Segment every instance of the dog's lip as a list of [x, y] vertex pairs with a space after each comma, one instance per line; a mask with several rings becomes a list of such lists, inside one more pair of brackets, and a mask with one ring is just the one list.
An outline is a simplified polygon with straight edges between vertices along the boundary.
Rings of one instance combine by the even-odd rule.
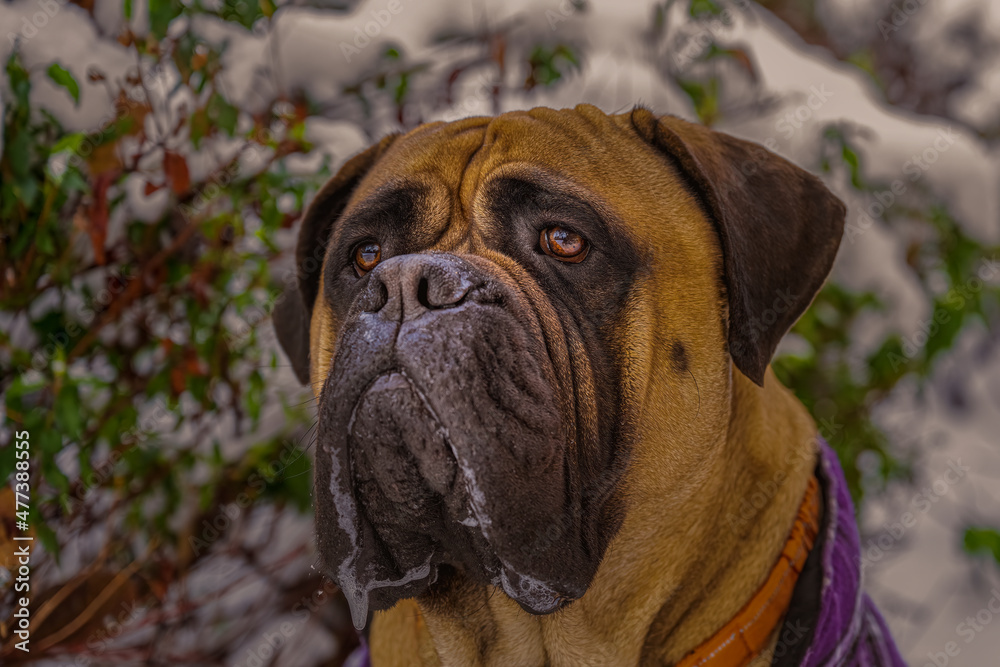
[[[465, 530], [480, 532], [486, 543], [490, 542], [489, 529], [492, 523], [490, 518], [475, 500], [486, 501], [476, 484], [474, 471], [467, 463], [463, 464], [448, 434], [447, 427], [443, 424], [426, 393], [402, 367], [394, 366], [378, 371], [367, 381], [355, 400], [347, 428], [348, 438], [352, 438], [358, 410], [369, 390], [381, 380], [398, 376], [390, 382], [405, 382], [421, 401], [429, 417], [440, 430], [452, 460], [459, 466], [469, 499], [468, 514], [464, 519], [455, 522]], [[481, 560], [480, 565], [490, 579], [490, 583], [505, 593], [527, 612], [536, 615], [551, 614], [581, 596], [565, 591], [558, 591], [551, 585], [534, 577], [519, 572], [503, 561], [497, 561], [496, 553], [480, 553], [479, 558], [494, 561], [492, 567]], [[438, 578], [438, 559], [443, 555], [437, 548], [429, 554], [423, 565], [408, 572], [401, 579], [392, 581], [371, 581], [362, 586], [357, 582], [350, 582], [351, 591], [345, 590], [352, 612], [352, 617], [357, 627], [362, 627], [368, 612], [368, 601], [372, 590], [389, 586], [400, 586], [423, 579], [432, 585]], [[368, 517], [359, 517], [366, 522]]]
[[[339, 582], [348, 601], [354, 625], [359, 629], [363, 628], [367, 621], [372, 592], [378, 589], [390, 587], [402, 587], [414, 582], [425, 581], [429, 587], [438, 580], [438, 566], [446, 561], [444, 552], [438, 544], [430, 551], [422, 564], [409, 570], [400, 578], [367, 580], [357, 569], [356, 555], [350, 556], [336, 568], [335, 580]], [[458, 466], [458, 459], [455, 447], [448, 436], [448, 432], [424, 391], [403, 368], [394, 365], [380, 369], [369, 378], [355, 395], [347, 425], [343, 447], [351, 448], [359, 409], [371, 389], [381, 380], [389, 377], [391, 383], [405, 382], [421, 402], [429, 418], [439, 430], [450, 458]], [[353, 473], [348, 473], [351, 486], [349, 507], [353, 518], [373, 529], [370, 520], [360, 508], [353, 486]], [[462, 530], [474, 530], [489, 522], [488, 517], [477, 516], [470, 507], [470, 516], [476, 523], [470, 526], [468, 519], [456, 522]], [[381, 542], [383, 538], [376, 530], [372, 530], [372, 537]], [[323, 394], [329, 387], [328, 383], [321, 394], [320, 401], [324, 400]], [[331, 486], [331, 491], [335, 496], [340, 495]], [[330, 400], [333, 395], [327, 395], [325, 399]], [[345, 508], [338, 508], [342, 513]]]
[[[355, 397], [347, 426], [347, 434], [353, 434], [358, 409], [368, 393], [379, 380], [395, 375], [399, 375], [401, 380], [405, 380], [421, 400], [426, 409], [428, 404], [424, 393], [402, 368], [394, 366], [385, 369], [381, 369], [370, 377]], [[434, 412], [428, 409], [430, 416], [440, 428], [445, 429]], [[325, 399], [322, 391], [319, 399], [321, 402]], [[333, 367], [331, 363], [331, 376], [333, 372]]]
[[[479, 528], [485, 539], [489, 540], [488, 529], [492, 522], [484, 509], [485, 497], [475, 480], [475, 473], [471, 466], [459, 456], [458, 452], [450, 437], [447, 426], [443, 422], [423, 389], [402, 367], [396, 366], [376, 373], [366, 384], [355, 400], [347, 428], [348, 437], [353, 437], [357, 411], [368, 392], [380, 379], [396, 374], [403, 380], [407, 382], [419, 399], [430, 418], [438, 428], [452, 462], [457, 466], [466, 485], [466, 489], [469, 499], [469, 516], [457, 523], [467, 528]], [[472, 526], [470, 520], [475, 521]]]
[[[412, 391], [420, 401], [429, 420], [434, 426], [444, 445], [444, 451], [451, 466], [456, 469], [459, 465], [455, 448], [449, 436], [447, 428], [439, 417], [421, 386], [402, 367], [395, 366], [378, 372], [367, 381], [355, 400], [347, 425], [347, 446], [350, 448], [355, 446], [357, 436], [355, 429], [358, 411], [371, 390], [381, 383], [385, 383], [381, 389], [385, 390], [402, 389]], [[453, 472], [449, 482], [434, 484], [429, 477], [424, 476], [424, 483], [429, 485], [432, 491], [439, 494], [452, 491], [457, 477]]]
[[401, 587], [413, 582], [424, 580], [430, 585], [437, 579], [437, 567], [433, 562], [434, 554], [430, 553], [423, 564], [416, 568], [411, 568], [402, 578], [393, 580], [369, 580], [362, 585], [354, 576], [338, 580], [348, 602], [354, 626], [359, 630], [363, 629], [367, 622], [372, 591], [387, 587]]
[[[345, 324], [320, 397], [320, 450], [333, 461], [329, 474], [328, 514], [319, 528], [327, 567], [347, 595], [355, 623], [362, 628], [370, 608], [392, 604], [393, 598], [431, 595], [441, 567], [453, 567], [481, 585], [494, 585], [530, 614], [551, 614], [582, 595], [581, 582], [560, 572], [558, 567], [536, 562], [540, 556], [517, 551], [518, 538], [505, 511], [512, 508], [523, 509], [535, 524], [543, 520], [542, 511], [521, 501], [509, 503], [501, 498], [506, 492], [477, 446], [476, 431], [465, 432], [461, 414], [450, 409], [456, 383], [435, 384], [437, 377], [447, 378], [454, 368], [426, 367], [427, 354], [447, 353], [455, 343], [447, 338], [429, 339], [428, 329], [413, 321], [379, 329], [360, 321]], [[394, 373], [401, 375], [385, 387], [401, 388], [394, 383], [406, 381], [411, 394], [410, 410], [421, 410], [427, 427], [436, 426], [447, 457], [455, 463], [455, 474], [450, 488], [441, 533], [429, 533], [421, 548], [396, 552], [396, 534], [379, 532], [399, 518], [389, 515], [369, 516], [352, 469], [357, 446], [368, 446], [352, 440], [370, 416], [363, 402], [376, 383]], [[548, 394], [541, 409], [526, 432], [542, 446], [519, 452], [522, 440], [510, 440], [512, 451], [498, 448], [496, 456], [510, 462], [512, 468], [533, 477], [560, 468], [560, 454], [567, 447], [564, 433], [555, 433], [559, 405], [557, 384], [542, 368], [549, 359], [530, 343], [531, 331], [511, 336], [506, 350], [536, 361], [523, 379]], [[473, 354], [482, 341], [470, 337], [471, 325], [461, 329], [464, 354], [456, 354], [456, 361], [482, 362]], [[493, 335], [498, 326], [525, 326], [504, 310], [502, 321], [491, 321]], [[351, 512], [350, 527], [343, 524], [343, 508]], [[459, 393], [457, 405], [473, 408], [474, 402], [465, 403]], [[389, 505], [380, 504], [379, 512], [392, 512]], [[363, 470], [367, 472], [376, 459], [367, 461]], [[465, 303], [450, 314], [471, 308]]]
[[[500, 588], [524, 610], [529, 613], [536, 615], [544, 615], [552, 613], [561, 609], [581, 596], [555, 590], [551, 585], [536, 578], [516, 572], [504, 564], [499, 575], [493, 582], [494, 586]], [[516, 582], [512, 580], [512, 576], [517, 578]]]

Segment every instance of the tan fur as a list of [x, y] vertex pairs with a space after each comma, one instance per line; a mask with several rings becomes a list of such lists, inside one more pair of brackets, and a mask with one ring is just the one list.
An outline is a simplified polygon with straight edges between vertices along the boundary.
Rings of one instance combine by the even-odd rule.
[[[376, 616], [370, 633], [374, 667], [413, 665], [671, 665], [725, 624], [762, 584], [780, 552], [815, 462], [815, 427], [803, 406], [769, 372], [761, 389], [735, 369], [727, 354], [720, 243], [697, 202], [668, 163], [628, 128], [623, 117], [608, 117], [592, 107], [578, 107], [579, 117], [544, 110], [421, 128], [397, 140], [358, 187], [353, 203], [404, 173], [434, 186], [432, 223], [448, 227], [435, 248], [490, 255], [485, 239], [464, 233], [470, 219], [486, 217], [480, 198], [484, 183], [501, 174], [518, 175], [570, 188], [607, 216], [617, 218], [650, 257], [650, 269], [636, 283], [619, 343], [626, 354], [624, 373], [627, 416], [640, 426], [625, 484], [627, 509], [624, 521], [585, 597], [548, 616], [531, 616], [501, 592], [484, 587], [449, 607], [429, 609], [409, 599]], [[311, 321], [312, 377], [316, 394], [329, 368], [338, 328], [321, 293]], [[759, 492], [758, 482], [779, 481], [760, 510], [748, 520], [739, 520], [741, 504]], [[667, 355], [670, 342], [681, 341], [689, 356], [688, 371], [678, 374]]]

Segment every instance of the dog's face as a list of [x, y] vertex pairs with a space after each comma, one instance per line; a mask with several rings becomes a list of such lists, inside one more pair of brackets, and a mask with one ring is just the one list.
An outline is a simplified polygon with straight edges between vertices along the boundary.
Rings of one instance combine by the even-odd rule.
[[[298, 250], [300, 294], [284, 299], [274, 317], [279, 336], [303, 382], [311, 379], [319, 410], [316, 462], [317, 533], [324, 565], [346, 593], [359, 627], [370, 609], [385, 609], [400, 599], [431, 594], [456, 580], [497, 586], [530, 613], [549, 613], [584, 594], [634, 497], [641, 492], [629, 471], [653, 461], [676, 485], [678, 498], [697, 485], [698, 473], [727, 417], [731, 364], [760, 384], [777, 340], [804, 310], [832, 264], [842, 227], [843, 207], [813, 177], [757, 147], [671, 118], [657, 119], [644, 110], [611, 117], [583, 105], [574, 110], [541, 110], [427, 126], [385, 140], [349, 162], [317, 197], [304, 219]], [[650, 449], [665, 436], [673, 447]]]

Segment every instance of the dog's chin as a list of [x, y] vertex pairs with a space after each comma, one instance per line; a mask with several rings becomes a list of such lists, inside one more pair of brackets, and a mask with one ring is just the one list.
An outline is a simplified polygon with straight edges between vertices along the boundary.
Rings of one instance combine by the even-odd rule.
[[[317, 532], [322, 561], [348, 597], [356, 627], [363, 627], [370, 610], [387, 609], [403, 598], [418, 598], [437, 582], [440, 570], [459, 572], [467, 580], [499, 587], [531, 614], [548, 614], [583, 594], [598, 564], [582, 543], [578, 499], [568, 498], [565, 426], [549, 379], [526, 348], [525, 336], [510, 327], [448, 327], [448, 338], [434, 334], [442, 329], [426, 322], [400, 330], [391, 359], [364, 356], [365, 345], [378, 345], [377, 335], [360, 336], [347, 347], [353, 354], [338, 354], [321, 396], [316, 475]], [[445, 358], [449, 362], [430, 366], [425, 360]]]

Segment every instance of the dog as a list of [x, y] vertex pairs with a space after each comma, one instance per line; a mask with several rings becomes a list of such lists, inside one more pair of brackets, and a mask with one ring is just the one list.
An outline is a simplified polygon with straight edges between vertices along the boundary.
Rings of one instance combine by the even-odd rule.
[[296, 253], [297, 287], [274, 310], [275, 332], [301, 382], [310, 384], [318, 403], [315, 479], [316, 540], [324, 569], [343, 589], [374, 665], [904, 665], [883, 621], [861, 589], [857, 532], [841, 469], [803, 406], [768, 367], [779, 340], [807, 308], [832, 267], [843, 230], [845, 207], [816, 177], [750, 142], [642, 108], [614, 116], [584, 104], [569, 110], [543, 108], [427, 125], [385, 138], [347, 162], [319, 192], [303, 217]]

